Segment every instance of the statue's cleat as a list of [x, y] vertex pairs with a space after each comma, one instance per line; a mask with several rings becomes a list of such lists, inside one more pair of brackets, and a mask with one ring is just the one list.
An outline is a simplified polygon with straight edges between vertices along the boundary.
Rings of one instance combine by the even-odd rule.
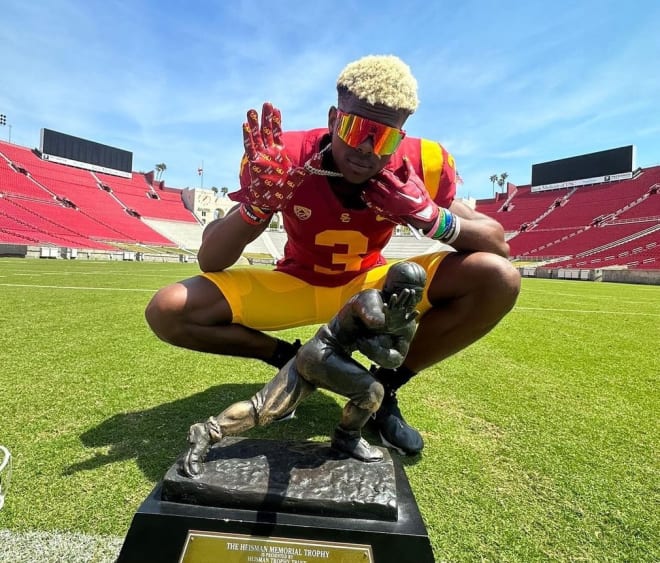
[[211, 436], [208, 427], [208, 422], [193, 424], [190, 428], [188, 436], [189, 448], [183, 459], [181, 469], [183, 474], [191, 478], [199, 477], [203, 472], [203, 463], [209, 449], [211, 442]]
[[339, 427], [335, 429], [331, 444], [333, 448], [363, 462], [378, 462], [383, 460], [383, 452], [377, 448], [372, 446], [361, 436], [359, 431], [346, 431]]

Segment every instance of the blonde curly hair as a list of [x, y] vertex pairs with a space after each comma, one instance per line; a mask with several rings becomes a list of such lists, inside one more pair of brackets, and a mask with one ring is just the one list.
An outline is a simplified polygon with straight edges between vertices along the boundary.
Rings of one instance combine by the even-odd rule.
[[351, 94], [373, 105], [380, 104], [393, 109], [408, 111], [411, 115], [417, 109], [419, 102], [417, 94], [417, 82], [412, 73], [409, 66], [396, 56], [390, 55], [369, 55], [348, 64], [341, 72], [337, 80], [337, 89], [341, 100], [342, 95]]

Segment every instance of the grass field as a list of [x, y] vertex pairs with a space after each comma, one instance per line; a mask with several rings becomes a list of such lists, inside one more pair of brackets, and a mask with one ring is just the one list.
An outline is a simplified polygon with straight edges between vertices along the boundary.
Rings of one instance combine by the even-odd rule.
[[[525, 279], [518, 305], [492, 333], [468, 349], [416, 377], [399, 395], [409, 422], [422, 430], [427, 444], [422, 457], [405, 460], [406, 471], [428, 529], [437, 561], [660, 561], [659, 474], [660, 287]], [[0, 259], [0, 441], [14, 453], [12, 486], [0, 515], [0, 561], [21, 561], [19, 538], [51, 532], [66, 533], [56, 537], [115, 538], [115, 548], [128, 530], [134, 512], [185, 447], [188, 426], [255, 392], [275, 372], [263, 363], [201, 354], [170, 347], [153, 337], [143, 318], [144, 305], [160, 286], [196, 274], [196, 265]], [[343, 399], [320, 391], [300, 406], [295, 420], [252, 431], [251, 437], [326, 440], [338, 418]], [[92, 561], [113, 560], [99, 547], [61, 559], [46, 555], [37, 561]], [[285, 337], [307, 339], [314, 327], [285, 332]]]

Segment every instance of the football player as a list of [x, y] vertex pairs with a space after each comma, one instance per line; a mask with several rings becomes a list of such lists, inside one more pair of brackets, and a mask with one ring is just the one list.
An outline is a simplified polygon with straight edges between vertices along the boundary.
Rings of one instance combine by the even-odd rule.
[[[337, 105], [329, 108], [326, 127], [304, 131], [283, 131], [280, 111], [267, 102], [260, 113], [249, 109], [243, 128], [245, 151], [240, 170], [240, 190], [229, 196], [239, 203], [225, 216], [207, 225], [197, 257], [202, 274], [159, 290], [147, 307], [146, 318], [153, 331], [164, 341], [192, 350], [259, 359], [281, 369], [295, 354], [300, 345], [273, 337], [268, 331], [327, 322], [349, 298], [365, 288], [381, 289], [390, 266], [382, 252], [397, 225], [405, 225], [415, 232], [452, 248], [405, 259], [420, 264], [428, 277], [420, 304], [419, 326], [403, 364], [396, 368], [380, 368], [373, 373], [386, 392], [373, 421], [386, 444], [409, 456], [421, 452], [424, 443], [420, 432], [407, 423], [398, 406], [397, 390], [421, 370], [434, 365], [483, 337], [512, 309], [520, 289], [520, 276], [508, 259], [508, 247], [501, 224], [456, 200], [456, 170], [453, 157], [436, 141], [407, 136], [403, 126], [418, 107], [417, 83], [408, 65], [393, 55], [370, 55], [346, 65], [337, 79]], [[233, 266], [248, 244], [261, 235], [279, 211], [288, 237], [283, 257], [272, 270]]]

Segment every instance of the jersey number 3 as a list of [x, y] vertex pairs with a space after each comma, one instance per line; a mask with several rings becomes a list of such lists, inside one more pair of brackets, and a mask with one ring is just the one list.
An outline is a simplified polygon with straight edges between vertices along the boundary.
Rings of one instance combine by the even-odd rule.
[[360, 271], [363, 257], [368, 249], [368, 238], [358, 231], [344, 230], [326, 230], [317, 234], [315, 238], [315, 244], [319, 246], [330, 247], [338, 251], [332, 253], [332, 264], [338, 266], [342, 266], [342, 269], [332, 269], [317, 265], [314, 266], [314, 271], [319, 273], [331, 275], [354, 271]]

